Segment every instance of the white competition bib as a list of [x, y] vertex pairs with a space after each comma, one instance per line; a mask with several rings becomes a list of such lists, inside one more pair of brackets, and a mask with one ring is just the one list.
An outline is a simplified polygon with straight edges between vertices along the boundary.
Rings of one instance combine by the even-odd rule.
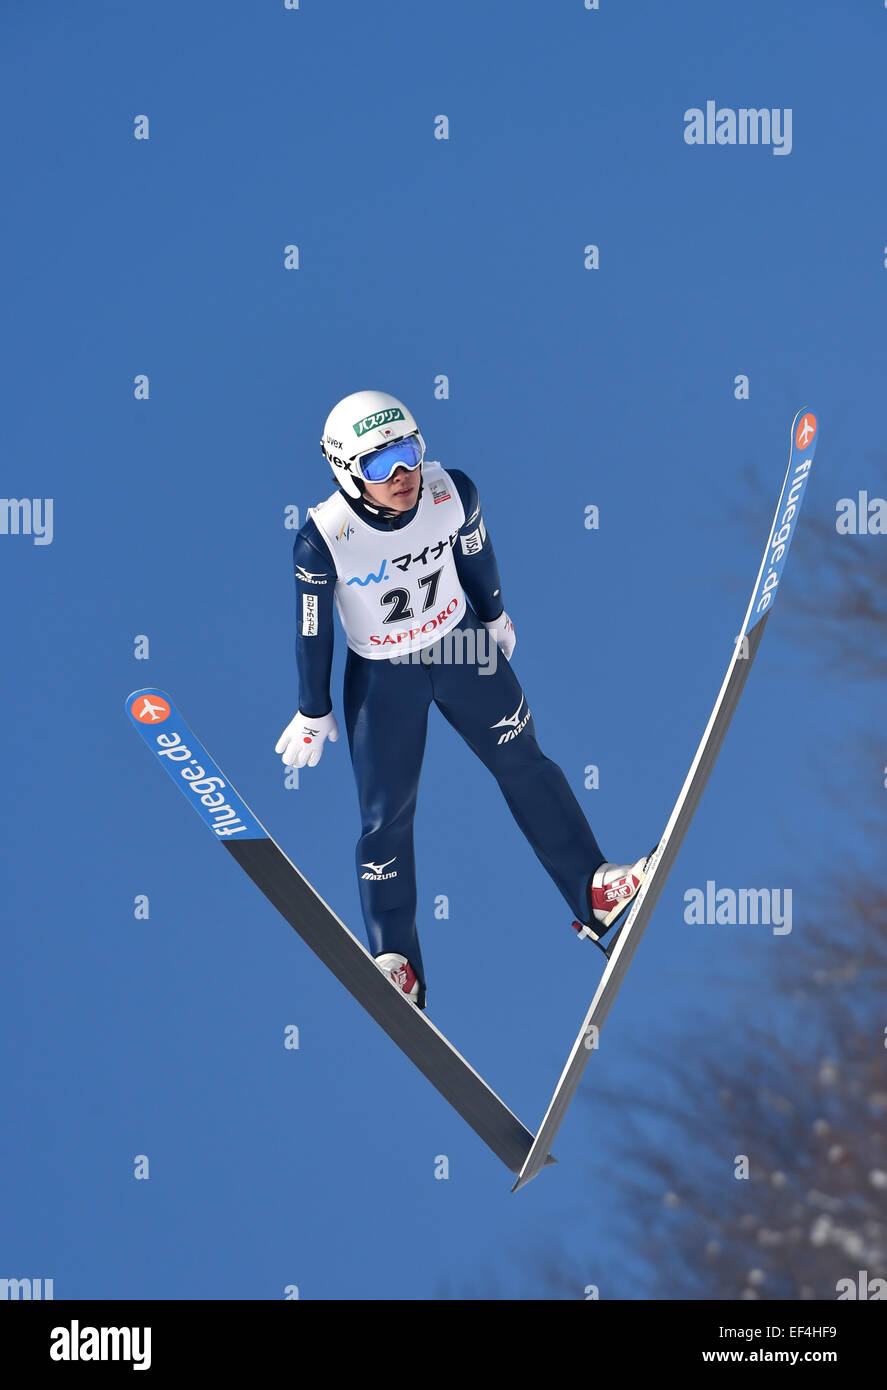
[[455, 567], [453, 548], [466, 516], [455, 486], [438, 462], [426, 462], [422, 465], [423, 489], [417, 513], [411, 522], [397, 531], [377, 530], [362, 520], [339, 492], [308, 511], [327, 543], [337, 568], [335, 599], [349, 647], [359, 655], [372, 659], [388, 658], [425, 647], [453, 628], [466, 613], [466, 599]]

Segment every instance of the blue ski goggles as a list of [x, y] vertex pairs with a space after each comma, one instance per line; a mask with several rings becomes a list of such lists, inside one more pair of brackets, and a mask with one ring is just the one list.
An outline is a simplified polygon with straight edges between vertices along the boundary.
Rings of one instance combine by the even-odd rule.
[[411, 471], [421, 465], [423, 452], [421, 442], [414, 433], [399, 441], [384, 445], [359, 458], [359, 464], [362, 475], [367, 481], [378, 483], [389, 481], [397, 468], [402, 466]]

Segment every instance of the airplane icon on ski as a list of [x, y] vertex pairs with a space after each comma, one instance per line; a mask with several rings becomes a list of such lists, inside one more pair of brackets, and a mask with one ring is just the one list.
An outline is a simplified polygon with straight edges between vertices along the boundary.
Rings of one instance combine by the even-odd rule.
[[160, 722], [168, 718], [170, 713], [170, 707], [167, 702], [161, 699], [155, 704], [145, 695], [142, 699], [141, 707], [137, 709], [134, 703], [131, 710], [133, 717], [143, 723], [153, 723]]
[[811, 414], [805, 414], [801, 420], [798, 427], [796, 438], [797, 447], [803, 450], [807, 447], [808, 443], [815, 435], [817, 427], [816, 417]]

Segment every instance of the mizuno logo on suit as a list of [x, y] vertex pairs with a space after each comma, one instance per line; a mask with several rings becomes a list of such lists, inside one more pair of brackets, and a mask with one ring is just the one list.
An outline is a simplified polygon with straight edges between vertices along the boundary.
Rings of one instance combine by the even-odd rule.
[[504, 728], [505, 732], [498, 739], [497, 746], [516, 738], [523, 730], [529, 721], [531, 714], [528, 706], [525, 713], [521, 719], [521, 712], [526, 698], [522, 696], [519, 706], [513, 715], [504, 718], [490, 727], [494, 730]]

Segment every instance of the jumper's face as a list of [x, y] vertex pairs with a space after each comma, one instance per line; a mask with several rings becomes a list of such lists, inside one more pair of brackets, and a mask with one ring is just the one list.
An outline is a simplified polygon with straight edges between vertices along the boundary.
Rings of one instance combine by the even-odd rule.
[[365, 493], [369, 500], [377, 505], [389, 508], [398, 512], [408, 511], [415, 505], [419, 494], [421, 467], [410, 470], [402, 466], [397, 468], [390, 479], [383, 483], [364, 482]]

